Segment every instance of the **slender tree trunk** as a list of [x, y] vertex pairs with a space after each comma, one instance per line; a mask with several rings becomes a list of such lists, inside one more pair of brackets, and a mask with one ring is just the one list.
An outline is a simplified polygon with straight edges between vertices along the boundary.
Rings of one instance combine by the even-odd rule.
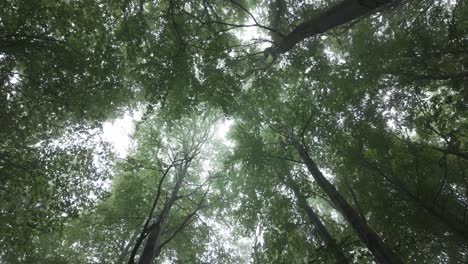
[[[468, 153], [466, 153], [462, 151], [460, 151], [459, 147], [454, 146], [450, 144], [446, 144], [449, 146], [445, 147], [441, 147], [429, 144], [430, 143], [411, 141], [413, 140], [401, 138], [395, 135], [393, 135], [393, 137], [402, 142], [408, 145], [414, 145], [419, 146], [424, 148], [428, 148], [439, 152], [443, 154], [450, 154], [462, 159], [466, 161], [468, 161]], [[439, 136], [444, 137], [442, 138], [446, 139], [446, 137], [439, 134]]]
[[379, 169], [372, 166], [367, 166], [373, 169], [377, 172], [388, 182], [395, 187], [396, 190], [401, 194], [409, 198], [408, 200], [413, 202], [417, 205], [424, 209], [428, 214], [436, 218], [448, 228], [452, 232], [465, 239], [468, 239], [468, 227], [465, 223], [465, 221], [461, 219], [450, 211], [445, 211], [435, 204], [429, 204], [420, 198], [408, 189], [406, 185], [396, 177], [389, 177]]
[[161, 250], [162, 236], [164, 232], [165, 222], [172, 207], [177, 199], [178, 193], [187, 172], [189, 166], [189, 162], [185, 162], [175, 185], [171, 193], [171, 195], [160, 214], [157, 218], [154, 225], [152, 225], [151, 230], [148, 236], [142, 253], [138, 262], [138, 264], [150, 264], [155, 258], [159, 257]]
[[335, 206], [342, 214], [348, 223], [353, 227], [361, 241], [365, 244], [370, 251], [379, 262], [385, 264], [399, 264], [403, 263], [399, 257], [385, 244], [380, 236], [368, 226], [366, 222], [347, 202], [330, 182], [323, 175], [309, 155], [304, 147], [298, 141], [293, 139], [293, 144], [306, 166], [308, 170], [312, 175], [318, 185], [327, 195]]
[[468, 71], [464, 71], [466, 72], [453, 73], [451, 74], [440, 74], [424, 75], [420, 75], [416, 76], [416, 80], [435, 80], [433, 81], [442, 80], [460, 79], [464, 80], [468, 79]]
[[451, 148], [450, 147], [444, 148], [439, 147], [427, 144], [413, 142], [415, 144], [430, 148], [434, 150], [438, 151], [442, 153], [446, 153], [451, 154], [467, 161], [468, 161], [468, 154], [462, 152], [457, 149]]
[[157, 223], [152, 229], [147, 239], [141, 255], [138, 262], [140, 264], [150, 264], [154, 259], [158, 257], [160, 252], [159, 247], [159, 246], [161, 242], [161, 238], [163, 231], [163, 224], [165, 223]]
[[436, 218], [446, 226], [450, 231], [459, 236], [465, 238], [463, 239], [468, 240], [468, 226], [456, 215], [452, 212], [443, 210], [439, 206], [435, 205], [429, 205], [422, 200], [418, 197], [414, 195], [407, 189], [405, 192], [407, 196], [411, 198], [415, 203], [423, 208], [431, 215]]
[[369, 14], [373, 11], [390, 3], [396, 2], [396, 0], [344, 0], [312, 18], [300, 24], [282, 39], [273, 50], [274, 53], [286, 53], [297, 44], [307, 38], [320, 34], [358, 18]]
[[325, 244], [327, 248], [331, 250], [334, 255], [335, 259], [335, 263], [340, 264], [345, 264], [349, 263], [343, 252], [321, 221], [319, 217], [310, 206], [307, 201], [305, 197], [300, 193], [298, 186], [294, 183], [292, 179], [288, 179], [287, 185], [292, 189], [298, 201], [298, 205], [305, 211], [308, 218], [315, 228], [319, 236]]

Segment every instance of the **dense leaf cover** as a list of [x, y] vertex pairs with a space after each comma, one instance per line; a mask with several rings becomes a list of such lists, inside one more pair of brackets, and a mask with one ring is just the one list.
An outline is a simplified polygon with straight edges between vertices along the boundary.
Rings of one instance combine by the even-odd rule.
[[[468, 263], [468, 1], [459, 0], [356, 0], [330, 1], [256, 0], [199, 1], [89, 0], [76, 1], [34, 0], [5, 0], [0, 2], [0, 263], [388, 263]], [[118, 156], [102, 138], [102, 123], [143, 108], [142, 118], [134, 121], [133, 144], [124, 158]], [[215, 131], [232, 125], [224, 141]]]

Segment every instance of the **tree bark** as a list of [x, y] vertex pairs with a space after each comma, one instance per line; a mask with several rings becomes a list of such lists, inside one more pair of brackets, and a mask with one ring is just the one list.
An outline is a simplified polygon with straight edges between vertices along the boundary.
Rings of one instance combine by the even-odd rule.
[[380, 236], [368, 226], [365, 220], [350, 205], [341, 195], [336, 189], [323, 175], [309, 155], [304, 147], [297, 140], [292, 139], [295, 148], [302, 159], [308, 170], [312, 175], [318, 185], [327, 195], [335, 206], [341, 213], [349, 224], [353, 227], [361, 241], [365, 244], [370, 251], [379, 262], [385, 264], [400, 264], [404, 262], [385, 244]]
[[298, 206], [304, 210], [309, 220], [315, 228], [319, 236], [325, 244], [327, 248], [331, 250], [334, 255], [335, 259], [335, 263], [340, 264], [345, 264], [349, 263], [343, 252], [321, 221], [319, 217], [310, 206], [307, 201], [305, 197], [300, 193], [298, 186], [294, 183], [292, 179], [288, 179], [287, 185], [292, 189], [298, 202]]
[[150, 264], [155, 258], [159, 257], [161, 250], [162, 234], [163, 236], [165, 226], [165, 222], [172, 207], [177, 199], [178, 193], [187, 172], [189, 166], [189, 162], [185, 162], [175, 185], [171, 193], [171, 195], [160, 214], [157, 218], [155, 222], [151, 227], [151, 230], [146, 240], [146, 242], [141, 255], [139, 259], [138, 264]]
[[451, 154], [467, 161], [468, 161], [468, 154], [460, 151], [458, 149], [451, 147], [443, 148], [427, 144], [420, 143], [416, 143], [415, 141], [414, 145], [415, 144], [427, 147], [440, 152], [442, 153], [446, 153]]
[[368, 165], [366, 166], [374, 170], [382, 176], [384, 180], [391, 184], [399, 193], [408, 197], [408, 200], [414, 203], [418, 206], [422, 208], [430, 215], [438, 219], [443, 224], [453, 233], [457, 235], [466, 240], [468, 239], [468, 227], [465, 223], [464, 219], [460, 219], [457, 215], [449, 211], [444, 210], [434, 202], [434, 204], [429, 204], [420, 198], [416, 195], [401, 181], [397, 178], [392, 176], [388, 176], [384, 173], [378, 168]]
[[391, 3], [397, 2], [397, 0], [344, 0], [322, 12], [310, 19], [301, 23], [288, 34], [281, 39], [275, 48], [272, 48], [272, 53], [279, 54], [285, 53], [292, 49], [295, 45], [307, 38], [317, 35], [361, 17], [368, 15], [379, 8]]
[[461, 79], [464, 80], [468, 79], [468, 72], [466, 71], [464, 72], [455, 73], [449, 74], [438, 74], [426, 75], [422, 75], [416, 76], [416, 80], [431, 80], [435, 81], [442, 80]]
[[[410, 191], [406, 189], [404, 190], [400, 190], [404, 193], [418, 205], [428, 212], [431, 215], [436, 218], [446, 226], [450, 231], [468, 241], [468, 226], [455, 214], [449, 211], [443, 210], [439, 206], [435, 205], [429, 205], [421, 199], [410, 192]], [[406, 188], [404, 187], [396, 187], [399, 188]]]
[[159, 246], [161, 242], [161, 238], [163, 231], [163, 224], [165, 223], [157, 223], [152, 229], [147, 239], [141, 255], [138, 262], [140, 264], [150, 264], [154, 259], [158, 257], [160, 252], [159, 247]]

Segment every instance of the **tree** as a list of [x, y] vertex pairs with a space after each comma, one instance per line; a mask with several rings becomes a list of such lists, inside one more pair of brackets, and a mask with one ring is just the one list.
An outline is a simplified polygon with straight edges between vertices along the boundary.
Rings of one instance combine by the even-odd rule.
[[323, 189], [333, 203], [343, 215], [348, 222], [356, 231], [361, 240], [381, 263], [401, 263], [400, 259], [383, 241], [378, 234], [369, 227], [365, 219], [362, 218], [355, 209], [353, 209], [336, 189], [323, 175], [309, 155], [307, 151], [303, 145], [297, 141], [297, 138], [292, 138], [293, 143], [301, 158], [319, 186]]
[[[229, 178], [233, 179], [232, 193], [239, 195], [230, 199], [240, 200], [241, 204], [235, 213], [248, 232], [254, 232], [258, 236], [258, 229], [265, 230], [262, 236], [265, 241], [263, 246], [255, 245], [258, 252], [254, 252], [256, 261], [260, 263], [279, 263], [287, 261], [300, 263], [310, 261], [317, 261], [325, 263], [348, 263], [347, 259], [335, 240], [320, 219], [326, 216], [319, 216], [308, 204], [305, 198], [311, 195], [311, 184], [307, 178], [306, 174], [301, 173], [301, 167], [290, 165], [292, 160], [294, 165], [302, 162], [294, 161], [293, 153], [285, 153], [284, 145], [275, 143], [275, 134], [246, 124], [255, 124], [245, 121], [236, 127], [234, 137], [236, 141], [236, 149], [232, 159], [233, 165], [229, 165], [234, 175]], [[278, 230], [279, 234], [269, 234], [270, 230]], [[306, 211], [306, 217], [300, 216], [302, 211]], [[319, 247], [323, 242], [325, 246], [325, 251]], [[299, 208], [292, 207], [295, 202]], [[293, 179], [291, 174], [298, 175]], [[321, 253], [317, 253], [319, 249]]]
[[[167, 132], [163, 135], [165, 122], [153, 119], [144, 121], [148, 130], [140, 140], [140, 144], [149, 144], [141, 149], [142, 153], [137, 155], [153, 156], [159, 172], [156, 178], [158, 182], [155, 195], [146, 219], [130, 255], [129, 263], [133, 263], [141, 245], [144, 241], [144, 246], [139, 257], [138, 263], [150, 263], [160, 256], [162, 248], [172, 241], [182, 230], [185, 226], [192, 222], [201, 208], [206, 206], [205, 202], [209, 189], [209, 184], [213, 177], [209, 171], [206, 176], [196, 175], [203, 173], [200, 169], [192, 168], [194, 162], [201, 166], [202, 160], [200, 156], [205, 155], [206, 142], [210, 136], [210, 123], [215, 120], [212, 116], [203, 116], [199, 118], [192, 116], [175, 122], [167, 124]], [[160, 126], [159, 130], [153, 131], [152, 126]], [[149, 161], [143, 160], [143, 166]], [[154, 162], [149, 162], [149, 167], [151, 167]], [[174, 225], [179, 217], [179, 224]], [[165, 202], [161, 201], [165, 195]]]
[[[365, 215], [370, 205], [372, 209], [372, 213], [374, 220], [369, 218], [370, 222], [389, 230], [399, 230], [397, 237], [388, 239], [395, 241], [401, 241], [401, 236], [412, 237], [421, 237], [421, 239], [400, 247], [409, 255], [408, 259], [417, 259], [423, 254], [427, 256], [445, 250], [453, 262], [463, 261], [463, 256], [458, 253], [465, 250], [463, 245], [465, 225], [462, 221], [466, 205], [459, 190], [447, 186], [464, 186], [463, 177], [464, 164], [463, 160], [451, 157], [447, 154], [441, 154], [434, 150], [400, 140], [384, 131], [379, 132], [367, 126], [361, 126], [360, 133], [365, 133], [366, 137], [354, 135], [345, 139], [349, 143], [341, 144], [338, 156], [341, 160], [334, 165], [339, 179], [338, 188], [346, 192], [349, 198], [359, 201], [358, 204]], [[412, 248], [426, 248], [428, 239], [434, 243], [431, 248], [420, 253]], [[390, 214], [401, 215], [397, 218], [387, 218], [381, 216]], [[360, 138], [359, 144], [352, 139]], [[387, 199], [381, 198], [386, 193]], [[424, 221], [420, 221], [423, 216], [426, 216]]]
[[294, 180], [287, 176], [286, 181], [286, 185], [292, 189], [297, 200], [298, 205], [305, 211], [307, 216], [309, 220], [314, 226], [317, 230], [317, 232], [322, 240], [325, 244], [335, 256], [336, 263], [349, 263], [349, 262], [342, 251], [337, 244], [335, 240], [331, 235], [320, 219], [320, 218], [317, 214], [311, 207], [308, 203], [306, 197], [301, 193], [298, 185]]
[[[466, 262], [467, 212], [467, 135], [466, 94], [468, 30], [465, 22], [468, 6], [464, 1], [418, 1], [352, 0], [320, 2], [278, 0], [272, 1], [203, 1], [196, 3], [179, 0], [151, 2], [137, 0], [64, 2], [42, 1], [5, 1], [0, 4], [0, 139], [1, 206], [0, 231], [5, 235], [0, 241], [0, 259], [9, 263], [26, 262], [42, 263], [67, 262], [67, 254], [76, 262], [123, 262], [132, 255], [147, 263], [156, 257], [164, 261], [181, 262], [243, 262], [251, 244], [252, 258], [259, 263], [279, 263], [336, 262], [346, 257], [355, 262], [374, 261], [366, 247], [382, 262]], [[213, 181], [202, 171], [203, 163], [168, 138], [183, 136], [191, 126], [192, 112], [208, 113], [214, 107], [236, 122], [232, 155], [226, 155], [226, 167], [212, 175], [223, 176], [209, 192], [203, 185]], [[145, 111], [136, 140], [138, 147], [126, 160], [113, 164], [114, 178], [111, 189], [104, 188], [110, 180], [108, 162], [112, 160], [98, 142], [100, 123], [138, 105]], [[214, 251], [213, 232], [228, 224], [232, 238], [222, 238]], [[260, 33], [253, 37], [245, 30], [254, 28]], [[254, 236], [254, 242], [240, 237], [248, 234]], [[212, 205], [214, 196], [222, 198]]]
[[[8, 142], [0, 148], [0, 169], [2, 185], [0, 195], [2, 202], [0, 208], [2, 213], [0, 218], [2, 237], [0, 244], [1, 259], [10, 263], [31, 262], [47, 262], [50, 255], [44, 253], [54, 248], [44, 248], [44, 241], [50, 238], [54, 244], [66, 221], [77, 216], [80, 211], [90, 207], [106, 193], [103, 184], [108, 176], [109, 165], [106, 160], [107, 155], [106, 146], [98, 144], [95, 133], [84, 133], [55, 140], [55, 145], [48, 142], [42, 142], [34, 146], [28, 146], [24, 148], [20, 144], [17, 149], [12, 149]], [[95, 163], [100, 160], [100, 164]]]
[[[297, 44], [308, 38], [324, 33], [332, 29], [350, 22], [357, 19], [367, 16], [378, 9], [381, 9], [387, 5], [395, 3], [399, 1], [391, 0], [343, 0], [329, 7], [310, 18], [307, 19], [292, 29], [292, 31], [285, 35], [281, 36], [279, 40], [272, 49], [268, 51], [275, 56], [279, 53], [286, 53]], [[280, 12], [277, 12], [276, 16], [281, 16]], [[282, 9], [283, 13], [286, 10]]]

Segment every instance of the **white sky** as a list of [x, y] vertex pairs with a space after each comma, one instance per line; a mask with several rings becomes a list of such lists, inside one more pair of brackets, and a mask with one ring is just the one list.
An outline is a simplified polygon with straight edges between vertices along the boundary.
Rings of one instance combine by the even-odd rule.
[[[113, 120], [109, 121], [103, 123], [103, 139], [108, 142], [112, 144], [114, 151], [120, 158], [124, 158], [128, 154], [129, 148], [132, 143], [131, 135], [135, 132], [135, 123], [140, 120], [143, 114], [143, 109], [139, 109], [132, 112], [126, 112], [121, 116]], [[215, 129], [215, 137], [219, 139], [228, 146], [232, 146], [233, 144], [227, 137], [227, 133], [228, 133], [234, 121], [229, 119], [225, 119], [217, 125]]]
[[115, 152], [120, 158], [124, 158], [128, 153], [129, 148], [131, 143], [131, 139], [130, 137], [133, 133], [135, 129], [135, 122], [139, 121], [143, 114], [143, 109], [139, 109], [132, 112], [125, 112], [122, 116], [111, 121], [103, 122], [103, 139], [111, 143], [113, 147]]

